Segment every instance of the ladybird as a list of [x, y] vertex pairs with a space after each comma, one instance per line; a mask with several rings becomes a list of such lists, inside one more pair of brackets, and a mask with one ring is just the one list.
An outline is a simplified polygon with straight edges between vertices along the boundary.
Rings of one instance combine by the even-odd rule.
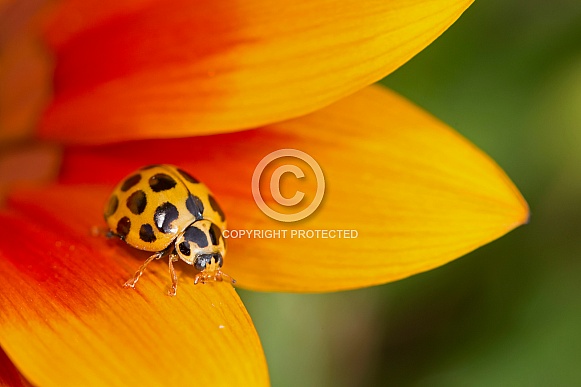
[[169, 258], [169, 269], [173, 284], [168, 292], [171, 297], [176, 294], [178, 282], [173, 263], [180, 259], [193, 266], [198, 272], [195, 277], [194, 283], [209, 281], [221, 281], [225, 278], [234, 283], [233, 279], [221, 271], [226, 250], [226, 244], [222, 232], [226, 226], [225, 214], [208, 188], [202, 183], [185, 171], [173, 165], [153, 165], [139, 169], [122, 180], [113, 191], [105, 206], [104, 216], [109, 228], [108, 235], [118, 237], [132, 247], [142, 250], [154, 252], [143, 264], [131, 279], [123, 285], [127, 288], [134, 288], [147, 266], [152, 260], [161, 258], [167, 254]]

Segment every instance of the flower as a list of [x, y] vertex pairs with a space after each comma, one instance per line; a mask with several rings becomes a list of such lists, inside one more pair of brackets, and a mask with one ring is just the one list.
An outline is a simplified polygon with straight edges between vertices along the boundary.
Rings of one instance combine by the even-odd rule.
[[328, 189], [317, 213], [299, 223], [302, 230], [356, 230], [357, 238], [282, 238], [230, 239], [224, 269], [244, 288], [271, 291], [319, 292], [358, 288], [392, 281], [435, 268], [497, 238], [528, 219], [528, 207], [518, 191], [493, 161], [448, 127], [390, 91], [369, 84], [388, 74], [436, 38], [470, 3], [466, 1], [315, 2], [277, 2], [211, 3], [138, 0], [124, 2], [62, 1], [45, 27], [45, 36], [57, 57], [53, 97], [35, 135], [64, 145], [58, 180], [46, 186], [12, 188], [0, 217], [0, 255], [0, 344], [7, 357], [27, 379], [35, 385], [181, 384], [268, 385], [268, 373], [258, 336], [240, 299], [229, 283], [193, 285], [191, 268], [177, 267], [181, 287], [176, 298], [164, 295], [170, 279], [159, 261], [152, 264], [134, 292], [120, 287], [147, 255], [117, 241], [90, 235], [90, 229], [102, 221], [102, 208], [113, 185], [134, 169], [152, 163], [172, 163], [192, 172], [212, 189], [227, 214], [230, 229], [296, 229], [296, 225], [280, 224], [262, 214], [253, 201], [250, 183], [255, 166], [269, 152], [283, 148], [299, 149], [311, 155], [323, 168]]

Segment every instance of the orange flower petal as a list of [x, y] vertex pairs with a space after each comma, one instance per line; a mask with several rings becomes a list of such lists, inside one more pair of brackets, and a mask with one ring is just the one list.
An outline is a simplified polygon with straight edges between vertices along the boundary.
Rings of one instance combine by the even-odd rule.
[[[148, 163], [175, 163], [193, 173], [211, 188], [227, 215], [229, 230], [287, 230], [287, 238], [230, 238], [224, 270], [236, 278], [240, 286], [262, 290], [299, 291], [328, 291], [355, 288], [389, 282], [440, 266], [497, 238], [528, 220], [528, 207], [521, 195], [503, 172], [493, 161], [454, 131], [400, 97], [380, 87], [370, 87], [316, 113], [261, 129], [237, 133], [177, 140], [155, 140], [96, 147], [69, 148], [65, 156], [62, 182], [100, 181], [113, 184], [134, 168]], [[280, 223], [269, 218], [259, 210], [253, 199], [251, 188], [252, 175], [256, 166], [265, 155], [282, 148], [298, 149], [311, 155], [323, 170], [327, 188], [321, 205], [313, 215], [295, 224]], [[314, 176], [304, 164], [297, 164], [308, 173], [303, 181], [287, 175], [282, 181], [283, 196], [290, 198], [299, 190], [306, 193], [305, 202], [310, 203], [317, 192]], [[356, 230], [357, 239], [291, 238], [291, 230]], [[271, 175], [266, 174], [265, 182], [267, 186]], [[268, 205], [277, 204], [270, 197]], [[268, 188], [263, 193], [268, 198]]]
[[121, 241], [90, 235], [90, 228], [101, 219], [102, 200], [109, 192], [97, 187], [57, 187], [40, 190], [17, 191], [9, 202], [11, 211], [0, 213], [0, 229], [5, 237], [0, 239], [0, 344], [26, 378], [36, 385], [268, 385], [268, 378], [265, 361], [257, 335], [250, 318], [232, 286], [227, 283], [215, 283], [195, 287], [189, 270], [183, 270], [177, 297], [166, 296], [169, 279], [166, 266], [161, 262], [153, 262], [135, 290], [123, 289], [122, 285], [147, 256], [127, 248]]
[[55, 77], [55, 100], [45, 117], [40, 133], [44, 137], [75, 143], [98, 143], [129, 139], [175, 137], [239, 130], [298, 116], [322, 107], [384, 77], [424, 48], [452, 24], [469, 5], [472, 0], [434, 0], [427, 2], [404, 0], [357, 0], [296, 2], [291, 0], [230, 2], [135, 0], [129, 2], [65, 0], [47, 29], [46, 36], [56, 52], [58, 60]]
[[22, 144], [22, 145], [6, 150], [0, 155], [0, 207], [3, 202], [6, 193], [14, 184], [31, 183], [44, 183], [53, 180], [57, 177], [60, 166], [61, 150], [55, 146], [48, 144]]
[[7, 356], [5, 352], [0, 348], [0, 386], [19, 387], [30, 386], [30, 384], [22, 375], [10, 360]]
[[49, 99], [51, 73], [53, 66], [46, 53], [44, 48], [30, 25], [30, 19], [36, 12], [42, 1], [10, 1], [5, 4], [0, 4], [0, 130], [0, 141], [17, 140], [28, 137], [32, 134], [42, 112]]

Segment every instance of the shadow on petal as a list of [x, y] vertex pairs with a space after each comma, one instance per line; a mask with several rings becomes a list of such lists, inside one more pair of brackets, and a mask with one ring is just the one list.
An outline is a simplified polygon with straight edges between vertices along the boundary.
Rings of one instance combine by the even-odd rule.
[[3, 350], [0, 347], [0, 386], [21, 387], [27, 387], [31, 386], [31, 385], [18, 370], [11, 361]]

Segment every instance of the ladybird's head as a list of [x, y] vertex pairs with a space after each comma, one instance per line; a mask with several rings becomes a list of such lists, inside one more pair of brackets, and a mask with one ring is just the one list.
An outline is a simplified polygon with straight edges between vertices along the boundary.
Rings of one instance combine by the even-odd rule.
[[221, 229], [209, 220], [201, 220], [195, 222], [190, 225], [176, 238], [175, 245], [176, 254], [184, 261], [189, 264], [194, 266], [199, 272], [217, 272], [222, 266], [226, 249], [224, 240]]

